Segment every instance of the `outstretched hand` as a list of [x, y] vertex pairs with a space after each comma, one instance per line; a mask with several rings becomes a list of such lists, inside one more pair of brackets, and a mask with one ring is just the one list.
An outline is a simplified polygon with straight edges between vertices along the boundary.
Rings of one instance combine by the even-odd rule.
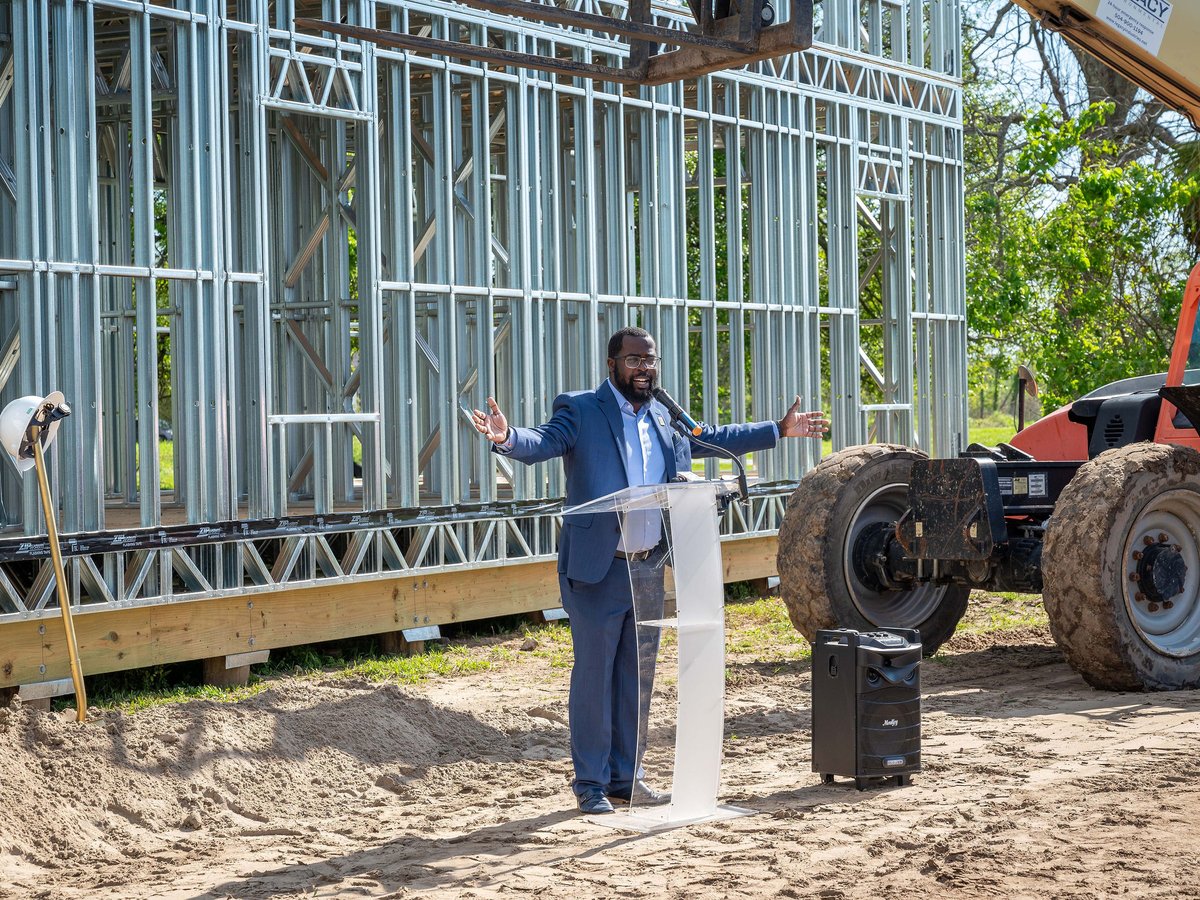
[[495, 443], [501, 443], [507, 438], [509, 425], [505, 416], [493, 397], [487, 397], [488, 414], [477, 409], [473, 410], [472, 422], [477, 430], [489, 440]]
[[777, 425], [781, 438], [788, 437], [798, 437], [821, 438], [828, 433], [830, 422], [823, 411], [800, 411], [800, 398], [797, 394], [794, 402]]

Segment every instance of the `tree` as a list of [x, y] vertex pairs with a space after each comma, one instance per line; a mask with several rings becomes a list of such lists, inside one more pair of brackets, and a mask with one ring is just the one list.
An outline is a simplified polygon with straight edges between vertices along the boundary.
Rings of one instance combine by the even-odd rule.
[[[964, 120], [967, 230], [967, 293], [973, 379], [1008, 380], [1017, 361], [1033, 365], [1048, 403], [1056, 406], [1111, 380], [1165, 369], [1186, 273], [1197, 254], [1197, 152], [1179, 139], [1185, 123], [1123, 78], [1043, 29], [1010, 3], [967, 3], [967, 58]], [[1038, 61], [1023, 79], [1000, 76], [1022, 58]], [[984, 386], [973, 380], [972, 396]]]

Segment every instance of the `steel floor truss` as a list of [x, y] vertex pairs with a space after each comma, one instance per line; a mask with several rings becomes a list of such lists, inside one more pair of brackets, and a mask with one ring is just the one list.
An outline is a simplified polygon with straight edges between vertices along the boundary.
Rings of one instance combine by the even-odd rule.
[[[557, 503], [524, 502], [474, 510], [390, 510], [365, 513], [217, 523], [65, 536], [61, 544], [75, 608], [88, 611], [306, 587], [349, 580], [381, 579], [500, 567], [510, 564], [553, 559], [562, 520]], [[0, 539], [0, 623], [54, 613], [57, 603], [46, 539]], [[749, 508], [734, 504], [722, 520], [722, 534], [731, 539], [778, 529], [794, 483], [754, 487]]]

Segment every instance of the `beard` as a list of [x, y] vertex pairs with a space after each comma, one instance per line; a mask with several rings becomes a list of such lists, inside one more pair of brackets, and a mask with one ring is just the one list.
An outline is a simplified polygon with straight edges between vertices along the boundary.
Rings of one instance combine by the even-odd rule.
[[[653, 390], [657, 385], [657, 372], [652, 370], [628, 370], [619, 364], [615, 371], [616, 376], [614, 383], [620, 393], [632, 403], [642, 404], [650, 402]], [[640, 385], [635, 383], [635, 379], [640, 380], [644, 378], [647, 380]]]

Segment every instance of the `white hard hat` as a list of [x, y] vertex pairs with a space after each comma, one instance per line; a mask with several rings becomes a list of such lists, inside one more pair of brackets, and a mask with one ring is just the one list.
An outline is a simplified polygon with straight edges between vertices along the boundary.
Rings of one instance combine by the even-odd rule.
[[44, 397], [32, 395], [12, 400], [0, 413], [0, 444], [7, 452], [18, 472], [23, 473], [35, 465], [32, 441], [31, 426], [44, 423], [46, 411], [60, 413], [51, 419], [48, 427], [43, 428], [39, 436], [43, 451], [53, 443], [61, 419], [71, 412], [61, 391], [53, 391]]

